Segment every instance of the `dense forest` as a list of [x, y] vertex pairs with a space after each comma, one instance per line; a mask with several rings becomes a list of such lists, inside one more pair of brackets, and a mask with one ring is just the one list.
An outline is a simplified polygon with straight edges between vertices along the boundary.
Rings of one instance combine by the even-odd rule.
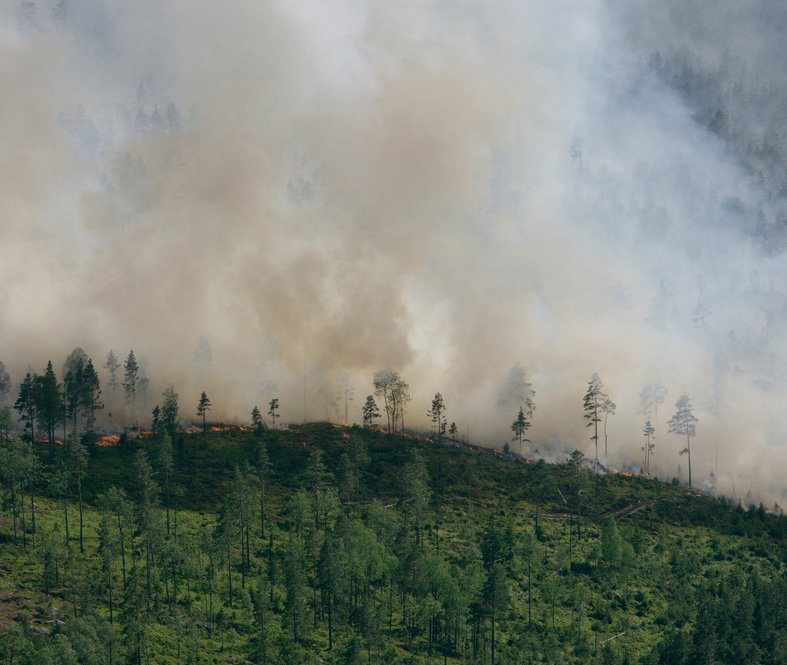
[[204, 433], [161, 430], [94, 443], [75, 435], [50, 458], [47, 443], [9, 439], [1, 444], [4, 512], [0, 521], [0, 657], [4, 663], [515, 663], [541, 662], [660, 663], [786, 663], [785, 622], [787, 615], [787, 519], [757, 506], [746, 507], [639, 476], [594, 473], [579, 451], [562, 465], [533, 464], [440, 437], [421, 439], [365, 428], [316, 423], [274, 429], [259, 423], [255, 429], [212, 425]]
[[[785, 503], [787, 279], [782, 258], [787, 245], [787, 9], [778, 0], [730, 1], [448, 3], [122, 2], [115, 0], [15, 0], [0, 5], [0, 84], [10, 102], [0, 106], [0, 226], [3, 237], [0, 360], [0, 664], [508, 665], [538, 663], [787, 665], [787, 522], [777, 502]], [[373, 377], [369, 396], [352, 382], [379, 367]], [[75, 344], [124, 352], [91, 356]]]

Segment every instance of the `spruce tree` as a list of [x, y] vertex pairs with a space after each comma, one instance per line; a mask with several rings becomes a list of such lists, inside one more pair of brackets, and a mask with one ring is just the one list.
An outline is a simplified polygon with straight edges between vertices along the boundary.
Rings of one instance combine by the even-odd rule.
[[203, 436], [206, 432], [206, 413], [210, 410], [211, 406], [211, 402], [207, 396], [205, 391], [202, 391], [200, 399], [197, 408], [197, 415], [202, 418], [203, 430]]
[[82, 410], [86, 414], [85, 431], [91, 444], [93, 443], [96, 431], [95, 420], [95, 411], [105, 408], [100, 399], [101, 395], [100, 381], [91, 359], [88, 360], [83, 373], [82, 396]]
[[114, 400], [115, 392], [119, 384], [117, 376], [117, 373], [120, 368], [119, 360], [113, 350], [110, 350], [107, 355], [105, 363], [103, 366], [109, 373], [109, 378], [106, 385], [110, 388], [110, 395]]
[[135, 406], [136, 395], [139, 378], [139, 367], [133, 350], [131, 350], [124, 364], [124, 378], [122, 383], [125, 393], [127, 401], [131, 401], [133, 406]]
[[14, 407], [20, 414], [19, 420], [23, 422], [25, 429], [29, 429], [30, 433], [31, 448], [34, 444], [34, 438], [35, 426], [38, 408], [38, 383], [35, 375], [28, 372], [20, 385], [19, 393], [16, 401]]
[[368, 429], [372, 428], [375, 419], [380, 417], [380, 413], [374, 399], [373, 395], [368, 395], [365, 402], [362, 410], [363, 418], [363, 426]]
[[252, 429], [257, 433], [261, 432], [264, 428], [264, 423], [259, 408], [255, 405], [252, 410], [251, 415], [251, 419]]
[[179, 395], [174, 391], [174, 387], [171, 383], [165, 390], [162, 395], [163, 399], [161, 410], [161, 415], [162, 425], [173, 439], [177, 428], [179, 420]]
[[514, 440], [519, 440], [519, 453], [522, 454], [522, 445], [523, 441], [527, 441], [524, 436], [530, 426], [530, 422], [526, 419], [523, 407], [520, 407], [516, 420], [512, 423], [511, 428], [515, 435]]
[[38, 402], [37, 417], [39, 427], [46, 432], [49, 445], [49, 459], [51, 463], [54, 459], [55, 453], [55, 430], [62, 411], [62, 394], [50, 360], [43, 375], [36, 378], [36, 384], [35, 396]]

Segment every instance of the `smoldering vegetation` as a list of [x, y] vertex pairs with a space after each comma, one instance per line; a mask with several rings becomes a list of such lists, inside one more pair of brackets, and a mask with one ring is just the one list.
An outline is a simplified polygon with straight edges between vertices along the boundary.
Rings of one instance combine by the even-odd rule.
[[6, 2], [0, 10], [0, 221], [2, 226], [0, 354], [17, 386], [28, 368], [41, 372], [50, 358], [56, 367], [78, 345], [100, 366], [111, 347], [121, 359], [134, 348], [150, 380], [151, 403], [172, 382], [187, 408], [206, 389], [218, 418], [245, 420], [253, 406], [278, 396], [285, 419], [345, 417], [340, 375], [355, 385], [347, 416], [356, 422], [374, 370], [393, 366], [408, 380], [412, 391], [410, 426], [427, 428], [426, 410], [435, 391], [444, 394], [448, 417], [476, 442], [499, 447], [509, 440], [517, 406], [502, 394], [516, 366], [535, 392], [530, 447], [557, 460], [576, 447], [591, 452], [581, 401], [592, 373], [597, 371], [618, 408], [608, 424], [610, 462], [621, 467], [644, 458], [642, 389], [657, 382], [669, 390], [656, 418], [653, 468], [665, 478], [678, 474], [680, 442], [666, 428], [679, 395], [690, 393], [699, 419], [693, 453], [696, 479], [732, 495], [783, 501], [785, 334], [784, 260], [787, 207], [783, 28], [787, 12], [779, 3], [612, 2], [409, 2], [392, 5], [358, 2], [121, 2], [113, 0]]

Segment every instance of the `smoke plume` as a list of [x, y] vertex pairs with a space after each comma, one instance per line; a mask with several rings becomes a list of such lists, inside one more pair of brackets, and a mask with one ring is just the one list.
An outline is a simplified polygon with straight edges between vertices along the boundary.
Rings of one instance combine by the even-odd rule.
[[[519, 408], [502, 395], [512, 369], [521, 367], [536, 396], [529, 451], [559, 460], [576, 447], [594, 456], [581, 402], [593, 371], [618, 407], [606, 424], [612, 465], [643, 464], [642, 386], [660, 382], [669, 392], [655, 419], [654, 471], [666, 479], [676, 475], [684, 442], [666, 430], [678, 396], [688, 393], [699, 421], [692, 445], [695, 484], [755, 500], [783, 501], [785, 348], [785, 168], [782, 114], [785, 10], [763, 0], [746, 14], [731, 1], [704, 8], [693, 2], [505, 2], [313, 0], [260, 2], [44, 0], [5, 3], [0, 14], [0, 213], [3, 247], [0, 263], [0, 354], [17, 386], [27, 368], [40, 372], [51, 358], [56, 369], [78, 345], [101, 367], [110, 348], [122, 359], [133, 349], [151, 382], [147, 413], [172, 382], [188, 420], [203, 389], [214, 404], [212, 418], [247, 421], [252, 407], [278, 397], [284, 420], [343, 419], [348, 371], [355, 387], [348, 418], [357, 422], [374, 370], [394, 367], [411, 386], [406, 425], [426, 430], [431, 396], [443, 393], [449, 418], [474, 442], [502, 448]], [[117, 397], [113, 412], [128, 419], [128, 407]]]

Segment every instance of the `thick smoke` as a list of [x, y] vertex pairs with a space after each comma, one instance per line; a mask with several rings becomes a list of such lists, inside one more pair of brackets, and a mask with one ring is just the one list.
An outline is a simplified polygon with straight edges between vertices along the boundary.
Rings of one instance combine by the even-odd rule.
[[696, 483], [755, 500], [782, 501], [784, 484], [777, 471], [785, 460], [782, 224], [781, 142], [754, 107], [763, 88], [782, 101], [785, 93], [758, 37], [782, 41], [770, 4], [737, 24], [734, 3], [705, 10], [690, 3], [522, 2], [251, 2], [63, 0], [5, 4], [0, 10], [0, 218], [2, 226], [0, 356], [17, 382], [29, 366], [40, 372], [51, 357], [56, 368], [79, 345], [101, 366], [110, 347], [122, 358], [133, 348], [151, 381], [148, 411], [169, 382], [179, 391], [185, 416], [206, 389], [218, 418], [247, 420], [252, 406], [278, 396], [284, 419], [344, 418], [343, 372], [351, 372], [355, 388], [348, 417], [357, 423], [373, 370], [394, 367], [412, 386], [407, 425], [426, 429], [430, 396], [442, 391], [451, 420], [475, 442], [502, 448], [517, 412], [501, 396], [512, 368], [521, 367], [536, 393], [531, 447], [553, 460], [578, 447], [593, 456], [581, 400], [594, 371], [618, 406], [608, 425], [610, 459], [619, 468], [642, 459], [641, 387], [658, 381], [670, 390], [656, 420], [655, 470], [662, 478], [676, 476], [682, 444], [665, 426], [681, 393], [689, 393], [699, 418], [692, 462]]

